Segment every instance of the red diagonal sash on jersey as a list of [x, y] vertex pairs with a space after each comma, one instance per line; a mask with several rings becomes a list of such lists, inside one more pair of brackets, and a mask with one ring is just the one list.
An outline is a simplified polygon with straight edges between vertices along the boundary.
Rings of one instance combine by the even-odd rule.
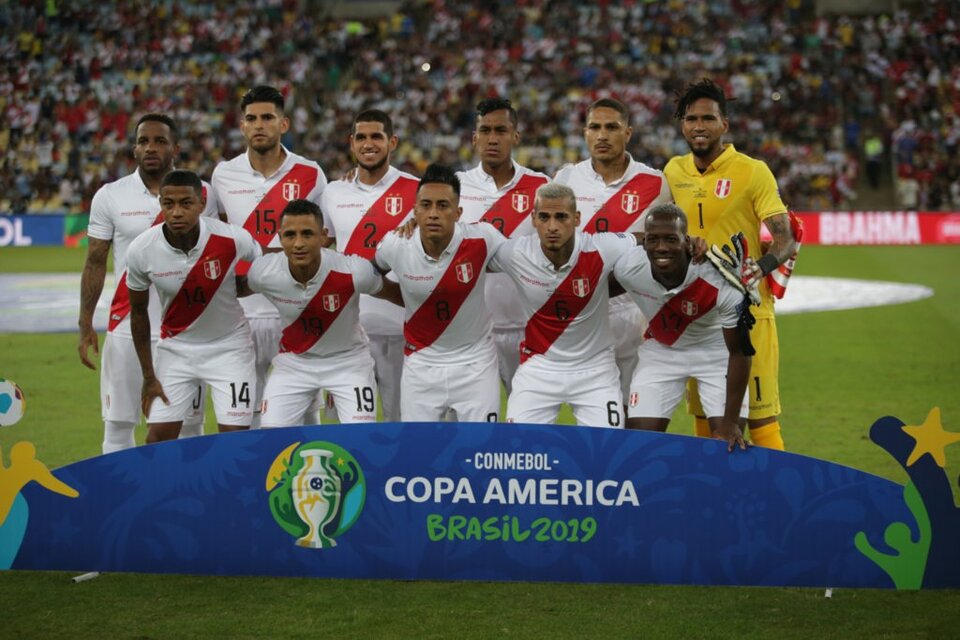
[[331, 327], [354, 293], [353, 276], [349, 273], [330, 271], [320, 288], [295, 321], [283, 329], [280, 342], [280, 351], [301, 354], [311, 349]]
[[591, 219], [584, 225], [583, 230], [588, 233], [609, 232], [626, 232], [637, 219], [638, 215], [644, 211], [658, 196], [662, 189], [662, 178], [656, 175], [644, 173], [639, 173], [631, 179], [615, 194], [605, 202]]
[[718, 293], [717, 288], [701, 278], [697, 278], [694, 282], [673, 297], [650, 319], [648, 328], [644, 335], [646, 339], [652, 338], [664, 345], [671, 346], [680, 338], [689, 325], [707, 313], [716, 306]]
[[[126, 281], [126, 270], [124, 270], [118, 283], [113, 297], [111, 303], [108, 321], [108, 332], [112, 332], [126, 317], [130, 311], [129, 291]], [[151, 224], [151, 228], [164, 222], [162, 209]], [[203, 198], [206, 199], [207, 195], [207, 191], [206, 186], [203, 186], [202, 191]]]
[[[303, 164], [295, 164], [264, 196], [248, 216], [243, 226], [257, 241], [264, 248], [268, 246], [279, 230], [279, 217], [289, 201], [304, 198], [315, 188], [318, 177], [318, 168]], [[240, 261], [237, 266], [237, 275], [244, 275], [249, 271], [250, 262]]]
[[409, 355], [434, 343], [453, 321], [460, 308], [479, 281], [487, 256], [487, 248], [486, 241], [480, 238], [464, 238], [445, 272], [430, 295], [404, 324], [405, 355]]
[[418, 180], [401, 176], [396, 179], [365, 213], [354, 230], [346, 245], [343, 253], [347, 255], [356, 255], [373, 260], [378, 242], [390, 231], [395, 229], [415, 203]]
[[161, 338], [173, 337], [190, 327], [205, 310], [224, 280], [237, 253], [236, 244], [233, 238], [211, 234], [201, 255], [187, 276], [180, 289], [171, 301], [163, 317], [161, 327]]
[[479, 221], [491, 223], [506, 237], [510, 237], [513, 232], [524, 220], [528, 219], [534, 203], [535, 192], [543, 184], [547, 182], [547, 178], [525, 174], [520, 179], [517, 184], [494, 203], [484, 214]]
[[[524, 340], [520, 346], [520, 362], [524, 362], [534, 355], [545, 354], [583, 310], [601, 285], [600, 280], [603, 269], [603, 261], [599, 252], [581, 252], [575, 266], [542, 307], [535, 312], [526, 325]], [[603, 282], [602, 287], [608, 286]]]

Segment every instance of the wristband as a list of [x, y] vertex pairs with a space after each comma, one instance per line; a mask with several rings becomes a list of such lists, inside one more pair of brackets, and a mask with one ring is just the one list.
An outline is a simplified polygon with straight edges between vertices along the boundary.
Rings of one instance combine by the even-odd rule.
[[775, 270], [780, 264], [776, 256], [771, 253], [767, 253], [760, 258], [756, 263], [765, 276]]

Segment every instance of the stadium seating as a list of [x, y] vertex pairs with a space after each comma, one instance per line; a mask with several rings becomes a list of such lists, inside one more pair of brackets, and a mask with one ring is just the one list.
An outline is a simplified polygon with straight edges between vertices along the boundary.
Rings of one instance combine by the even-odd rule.
[[[407, 4], [394, 15], [364, 21], [332, 19], [316, 14], [317, 3], [293, 0], [260, 0], [253, 2], [142, 3], [12, 2], [0, 7], [0, 150], [0, 213], [85, 211], [97, 187], [133, 169], [128, 151], [134, 120], [145, 111], [162, 110], [175, 115], [183, 131], [180, 165], [208, 177], [217, 161], [242, 151], [235, 110], [239, 95], [253, 83], [275, 83], [289, 95], [292, 129], [285, 142], [320, 163], [334, 179], [350, 166], [347, 139], [350, 117], [361, 106], [377, 106], [393, 113], [402, 142], [396, 157], [400, 167], [416, 172], [432, 161], [469, 165], [473, 104], [494, 93], [511, 98], [522, 112], [524, 145], [518, 152], [519, 161], [549, 173], [585, 155], [581, 133], [583, 110], [594, 99], [611, 94], [630, 104], [634, 119], [633, 155], [656, 167], [686, 148], [672, 119], [673, 94], [687, 82], [708, 75], [723, 82], [732, 96], [732, 139], [742, 150], [767, 160], [779, 181], [784, 200], [797, 209], [843, 208], [855, 201], [861, 167], [877, 171], [881, 188], [896, 180], [902, 207], [960, 210], [960, 164], [956, 152], [960, 134], [960, 4], [948, 1], [915, 3], [892, 16], [817, 17], [812, 0], [769, 3], [744, 0], [566, 3], [531, 0], [501, 3], [436, 1]], [[879, 168], [865, 163], [864, 144], [875, 134], [882, 144]]]

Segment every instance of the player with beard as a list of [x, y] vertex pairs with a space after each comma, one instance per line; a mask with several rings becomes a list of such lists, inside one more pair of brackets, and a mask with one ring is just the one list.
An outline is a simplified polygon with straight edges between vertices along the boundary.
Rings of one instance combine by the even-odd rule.
[[[250, 232], [263, 248], [279, 248], [277, 236], [280, 215], [289, 201], [305, 199], [318, 203], [328, 181], [318, 164], [294, 153], [281, 144], [281, 138], [289, 129], [290, 123], [284, 112], [284, 96], [271, 86], [257, 86], [247, 92], [240, 101], [241, 119], [240, 129], [247, 142], [247, 151], [230, 160], [219, 163], [213, 173], [211, 181], [221, 206], [221, 218]], [[278, 353], [280, 334], [280, 318], [276, 308], [261, 295], [255, 294], [240, 300], [250, 324], [255, 347], [258, 394], [262, 392], [271, 360]], [[259, 426], [260, 396], [255, 401], [256, 411], [252, 425]], [[237, 268], [238, 275], [245, 275], [250, 265], [242, 263]], [[307, 421], [316, 422], [315, 416]]]
[[[104, 341], [101, 365], [100, 393], [104, 432], [102, 450], [104, 454], [135, 446], [134, 429], [140, 418], [141, 371], [131, 335], [129, 315], [130, 304], [126, 278], [126, 264], [130, 243], [147, 229], [162, 223], [159, 189], [162, 180], [173, 168], [175, 158], [179, 152], [177, 127], [171, 117], [159, 113], [148, 113], [140, 118], [135, 129], [133, 153], [138, 168], [133, 173], [100, 188], [92, 200], [88, 233], [88, 251], [81, 279], [78, 350], [81, 362], [90, 369], [96, 368], [88, 353], [99, 354], [98, 336], [93, 327], [93, 316], [103, 288], [108, 256], [112, 247], [116, 290], [111, 303], [107, 334]], [[204, 396], [202, 387], [197, 387], [191, 413], [185, 418], [181, 436], [203, 434]], [[151, 340], [154, 345], [159, 337], [159, 298], [151, 289], [148, 306], [154, 330]], [[203, 216], [216, 216], [218, 207], [216, 198], [207, 184], [203, 182], [203, 190], [208, 197]]]
[[[688, 86], [678, 100], [675, 116], [680, 122], [681, 131], [691, 150], [689, 154], [672, 158], [664, 170], [677, 203], [690, 220], [689, 235], [704, 238], [708, 245], [729, 245], [732, 236], [743, 232], [748, 250], [758, 260], [747, 259], [744, 279], [749, 286], [759, 285], [760, 305], [754, 312], [756, 322], [750, 336], [757, 353], [752, 361], [751, 372], [749, 425], [751, 442], [763, 446], [778, 449], [784, 448], [779, 419], [781, 411], [778, 382], [779, 350], [774, 314], [774, 297], [770, 285], [778, 286], [788, 274], [798, 247], [799, 227], [780, 198], [775, 178], [765, 163], [741, 153], [722, 140], [729, 129], [727, 114], [727, 98], [722, 88], [707, 78]], [[709, 437], [710, 431], [697, 395], [692, 388], [687, 409], [696, 416], [696, 433]], [[772, 245], [761, 257], [760, 224], [765, 225], [773, 237]]]
[[[643, 216], [651, 207], [672, 201], [671, 193], [663, 174], [632, 158], [626, 148], [632, 136], [629, 109], [622, 102], [604, 97], [590, 105], [586, 117], [584, 137], [590, 158], [579, 163], [563, 167], [554, 178], [557, 183], [570, 186], [577, 195], [577, 208], [581, 214], [581, 228], [585, 233], [622, 232], [643, 232]], [[610, 325], [616, 342], [615, 351], [621, 391], [626, 396], [646, 322], [634, 303], [625, 295], [610, 300]]]
[[[376, 109], [367, 109], [355, 115], [349, 140], [351, 151], [359, 165], [348, 178], [331, 183], [324, 192], [320, 203], [331, 237], [335, 238], [337, 250], [346, 255], [373, 259], [378, 243], [390, 232], [411, 216], [419, 182], [417, 178], [390, 165], [391, 155], [399, 143], [390, 115]], [[361, 324], [370, 339], [370, 348], [374, 359], [384, 418], [389, 421], [400, 421], [400, 383], [404, 365], [403, 308], [363, 293], [359, 302]], [[395, 282], [395, 276], [388, 274], [387, 278]]]

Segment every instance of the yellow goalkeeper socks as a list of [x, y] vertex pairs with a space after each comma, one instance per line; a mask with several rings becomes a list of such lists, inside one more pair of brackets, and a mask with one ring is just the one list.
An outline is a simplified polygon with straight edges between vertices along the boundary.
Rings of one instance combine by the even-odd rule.
[[695, 435], [699, 437], [712, 437], [712, 432], [709, 425], [708, 420], [704, 417], [695, 416]]
[[750, 441], [755, 445], [778, 450], [785, 450], [784, 442], [781, 435], [781, 429], [778, 421], [777, 421], [755, 428], [749, 428]]

